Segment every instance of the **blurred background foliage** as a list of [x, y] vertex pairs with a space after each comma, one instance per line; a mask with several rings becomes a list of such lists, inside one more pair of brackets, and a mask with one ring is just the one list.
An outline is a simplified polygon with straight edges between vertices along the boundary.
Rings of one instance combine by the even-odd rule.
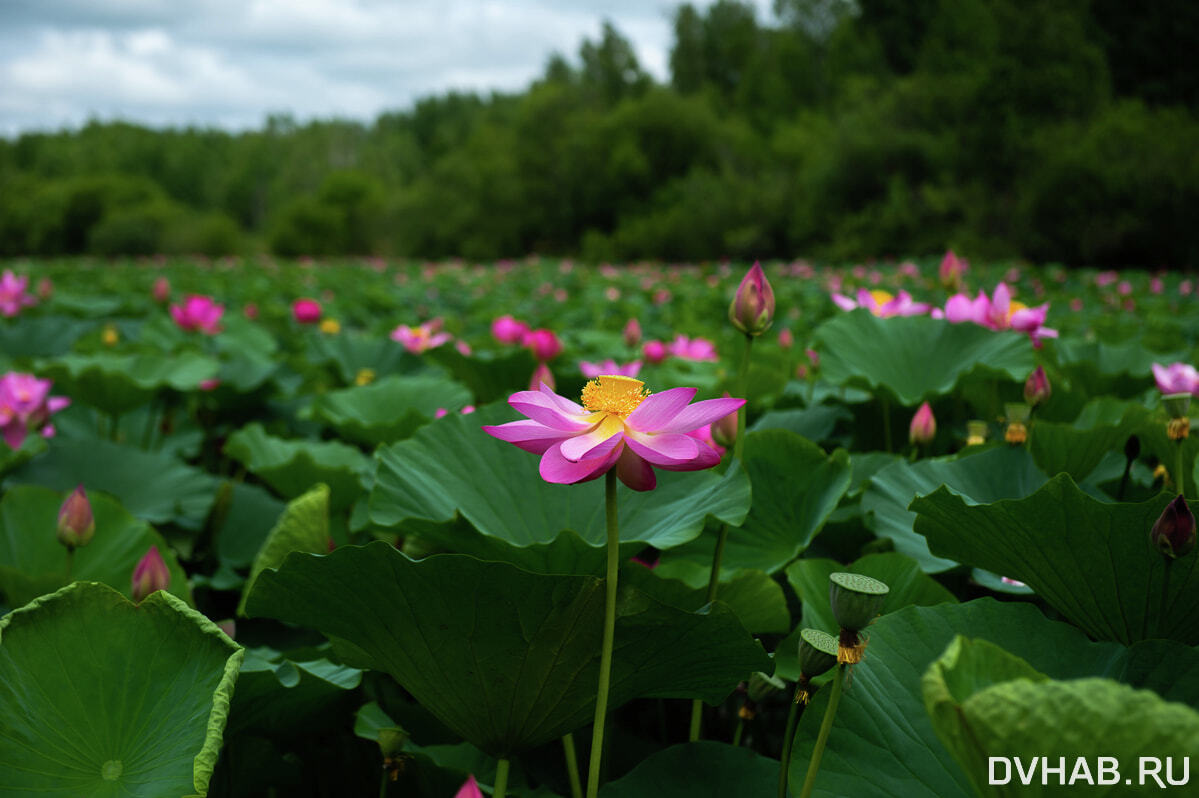
[[604, 260], [927, 255], [951, 246], [977, 257], [1019, 257], [1081, 265], [1167, 267], [1199, 264], [1199, 73], [1189, 61], [1199, 49], [1199, 5], [1183, 0], [1139, 4], [1099, 0], [776, 0], [776, 19], [766, 24], [747, 3], [723, 0], [701, 10], [686, 4], [675, 9], [669, 83], [661, 86], [644, 71], [627, 39], [609, 23], [572, 58], [556, 54], [524, 93], [433, 96], [368, 124], [270, 116], [260, 130], [152, 129], [115, 121], [0, 140], [0, 255], [200, 253], [211, 255], [264, 251], [290, 256], [356, 254], [492, 259], [536, 252]]

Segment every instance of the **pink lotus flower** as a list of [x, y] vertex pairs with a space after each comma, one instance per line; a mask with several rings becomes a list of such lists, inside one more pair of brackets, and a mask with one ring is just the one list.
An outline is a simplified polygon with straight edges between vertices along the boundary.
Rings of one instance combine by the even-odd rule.
[[704, 361], [713, 362], [719, 360], [715, 346], [711, 341], [701, 338], [690, 339], [679, 334], [669, 346], [670, 354], [680, 359], [700, 362]]
[[948, 250], [942, 260], [939, 267], [939, 277], [942, 285], [949, 289], [959, 289], [963, 277], [968, 268], [968, 261], [958, 258], [952, 250]]
[[0, 277], [0, 313], [7, 317], [12, 317], [18, 315], [22, 308], [36, 304], [36, 300], [27, 290], [29, 278], [25, 276], [16, 277], [11, 270], [6, 269]]
[[597, 363], [593, 363], [584, 361], [579, 363], [579, 367], [582, 374], [589, 379], [597, 378], [603, 375], [615, 375], [629, 377], [637, 377], [642, 365], [641, 361], [634, 361], [624, 366], [619, 365], [614, 361], [610, 359]]
[[509, 315], [504, 315], [494, 320], [491, 326], [492, 336], [502, 344], [514, 344], [523, 341], [524, 337], [530, 330], [529, 325], [515, 319]]
[[154, 301], [160, 304], [164, 304], [169, 300], [171, 288], [169, 280], [165, 277], [160, 276], [155, 281], [152, 288], [152, 294]]
[[319, 322], [322, 314], [322, 308], [320, 303], [316, 300], [308, 298], [300, 298], [295, 301], [292, 306], [293, 316], [298, 323], [303, 324], [313, 324]]
[[556, 386], [556, 382], [552, 373], [547, 364], [540, 362], [534, 371], [530, 381], [529, 390], [536, 391], [543, 385], [547, 387], [552, 391]]
[[922, 315], [929, 312], [931, 306], [926, 303], [916, 303], [908, 292], [900, 291], [897, 296], [893, 296], [888, 292], [880, 289], [868, 290], [863, 288], [858, 291], [856, 300], [837, 293], [831, 294], [831, 298], [840, 309], [848, 311], [861, 307], [868, 309], [871, 313], [881, 318], [900, 316]]
[[1178, 362], [1167, 366], [1163, 366], [1157, 363], [1152, 363], [1152, 371], [1155, 378], [1156, 385], [1163, 395], [1186, 393], [1199, 396], [1199, 371], [1189, 364]]
[[630, 349], [634, 348], [640, 343], [642, 336], [642, 330], [637, 318], [630, 318], [623, 331], [624, 342]]
[[132, 585], [131, 590], [134, 601], [139, 603], [152, 593], [158, 590], [168, 590], [170, 583], [170, 574], [166, 564], [156, 546], [150, 548], [136, 565], [132, 577]]
[[391, 339], [402, 344], [406, 350], [414, 354], [419, 354], [442, 345], [452, 339], [451, 335], [441, 331], [441, 320], [436, 320], [412, 327], [401, 324], [390, 335]]
[[783, 328], [779, 333], [779, 346], [784, 349], [790, 349], [794, 343], [794, 336], [789, 328]]
[[36, 429], [45, 437], [52, 437], [55, 433], [54, 427], [48, 423], [50, 416], [70, 405], [70, 398], [49, 396], [52, 381], [39, 379], [32, 375], [12, 371], [0, 378], [0, 432], [8, 446], [15, 449], [21, 446], [29, 430]]
[[656, 487], [655, 467], [675, 471], [701, 470], [717, 464], [721, 457], [711, 446], [686, 434], [740, 409], [745, 400], [728, 398], [714, 399], [689, 404], [696, 394], [695, 388], [674, 388], [654, 394], [647, 393], [641, 380], [608, 374], [587, 383], [582, 392], [582, 407], [546, 388], [513, 394], [508, 402], [529, 419], [483, 428], [488, 434], [541, 456], [540, 474], [548, 483], [571, 484], [592, 480], [615, 468], [617, 476], [629, 487], [640, 492]]
[[198, 330], [212, 336], [220, 330], [220, 320], [224, 312], [224, 306], [215, 302], [211, 297], [200, 295], [189, 295], [182, 305], [171, 305], [169, 310], [176, 324], [183, 330], [190, 331]]
[[667, 346], [662, 341], [653, 340], [645, 343], [643, 347], [643, 353], [645, 360], [652, 364], [656, 365], [661, 363], [669, 357], [671, 353]]
[[522, 345], [530, 350], [538, 361], [545, 363], [557, 357], [562, 351], [563, 347], [561, 342], [553, 331], [542, 328], [526, 333], [522, 341]]
[[952, 323], [971, 322], [996, 330], [1015, 330], [1027, 333], [1035, 346], [1039, 346], [1042, 338], [1057, 338], [1058, 330], [1043, 327], [1049, 307], [1048, 303], [1033, 309], [1011, 299], [1011, 292], [1006, 283], [1000, 282], [990, 297], [981, 290], [973, 300], [963, 294], [956, 294], [948, 300], [944, 310], [944, 317]]
[[453, 798], [484, 798], [475, 778], [472, 773], [463, 784]]

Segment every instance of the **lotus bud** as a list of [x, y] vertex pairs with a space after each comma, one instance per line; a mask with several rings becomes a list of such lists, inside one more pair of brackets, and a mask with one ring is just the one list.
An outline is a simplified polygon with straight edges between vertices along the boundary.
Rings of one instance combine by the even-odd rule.
[[529, 333], [530, 329], [527, 324], [516, 319], [509, 315], [504, 315], [494, 320], [491, 326], [492, 335], [499, 342], [505, 344], [514, 344], [522, 341], [525, 335]]
[[561, 342], [553, 331], [544, 328], [531, 331], [524, 336], [523, 345], [530, 350], [538, 361], [544, 363], [557, 357], [561, 352], [563, 347]]
[[647, 362], [654, 365], [662, 363], [670, 354], [667, 346], [662, 341], [653, 340], [645, 343], [643, 347], [643, 353]]
[[1139, 437], [1135, 435], [1130, 435], [1126, 441], [1124, 447], [1124, 454], [1127, 461], [1134, 461], [1139, 457], [1141, 448]]
[[151, 547], [136, 565], [132, 577], [132, 594], [135, 602], [139, 603], [152, 593], [158, 590], [166, 590], [170, 584], [170, 574], [164, 561], [156, 547]]
[[235, 619], [225, 619], [216, 624], [221, 631], [233, 641], [236, 637], [236, 624]]
[[988, 431], [988, 426], [986, 422], [982, 420], [971, 420], [967, 422], [967, 434], [966, 445], [968, 446], [985, 444]]
[[1152, 527], [1150, 538], [1153, 545], [1164, 555], [1173, 559], [1185, 556], [1194, 548], [1196, 541], [1196, 529], [1194, 517], [1183, 495], [1179, 494], [1164, 510]]
[[636, 318], [630, 318], [625, 327], [623, 333], [625, 345], [634, 350], [640, 343], [642, 336], [642, 331], [641, 326]]
[[789, 328], [784, 328], [779, 333], [779, 346], [783, 349], [790, 349], [794, 344], [794, 335]]
[[939, 267], [939, 275], [942, 285], [948, 290], [956, 290], [960, 288], [963, 276], [967, 268], [966, 262], [958, 257], [952, 250], [948, 250], [942, 260]]
[[[726, 448], [732, 447], [735, 443], [738, 431], [738, 416], [741, 411], [737, 410], [711, 423], [711, 432], [713, 439], [717, 444]], [[724, 392], [724, 398], [730, 398], [729, 392]]]
[[293, 316], [297, 323], [304, 324], [312, 324], [316, 323], [321, 319], [322, 311], [322, 307], [319, 301], [309, 298], [301, 298], [294, 301], [292, 307]]
[[46, 277], [41, 277], [36, 286], [36, 292], [39, 298], [44, 301], [47, 301], [53, 297], [54, 287], [52, 281]]
[[819, 676], [831, 669], [837, 662], [837, 638], [825, 632], [809, 628], [801, 629], [798, 653], [801, 673], [810, 680]]
[[1051, 395], [1051, 387], [1043, 367], [1038, 365], [1025, 382], [1023, 395], [1026, 403], [1032, 407], [1036, 407], [1049, 399]]
[[936, 421], [928, 401], [922, 403], [913, 417], [910, 424], [909, 438], [911, 443], [917, 445], [926, 445], [932, 442], [936, 433]]
[[750, 336], [758, 336], [767, 330], [772, 324], [775, 311], [774, 293], [759, 263], [755, 262], [743, 278], [729, 307], [729, 319], [738, 330]]
[[158, 277], [153, 284], [152, 294], [154, 301], [160, 304], [166, 303], [170, 298], [171, 287], [169, 280], [165, 277]]
[[556, 385], [554, 377], [547, 364], [543, 362], [538, 364], [532, 376], [530, 383], [529, 390], [537, 391], [543, 383], [546, 387], [553, 391]]
[[57, 540], [70, 550], [85, 545], [92, 540], [95, 530], [95, 523], [92, 508], [81, 483], [68, 496], [61, 506], [57, 519]]
[[473, 774], [472, 773], [459, 789], [454, 798], [483, 798], [482, 793]]

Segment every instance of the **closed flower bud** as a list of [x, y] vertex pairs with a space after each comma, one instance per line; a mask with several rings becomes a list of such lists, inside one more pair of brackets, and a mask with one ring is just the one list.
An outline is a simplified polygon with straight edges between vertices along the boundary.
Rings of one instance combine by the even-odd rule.
[[94, 537], [95, 527], [93, 512], [82, 485], [78, 485], [62, 504], [57, 519], [57, 539], [70, 550], [85, 545]]
[[729, 308], [729, 319], [738, 330], [749, 335], [756, 336], [766, 331], [772, 325], [775, 309], [774, 293], [759, 263], [754, 263], [741, 282]]
[[544, 363], [557, 357], [563, 349], [561, 342], [553, 331], [544, 328], [531, 331], [524, 336], [523, 345], [530, 350], [538, 361]]
[[864, 628], [878, 615], [882, 608], [889, 590], [888, 586], [882, 582], [860, 574], [838, 572], [830, 575], [830, 603], [835, 618], [842, 629], [856, 632]]
[[139, 603], [156, 590], [168, 590], [170, 583], [170, 574], [164, 561], [156, 547], [151, 547], [136, 565], [132, 577], [132, 593], [134, 601]]
[[624, 341], [629, 348], [634, 349], [639, 345], [642, 337], [642, 329], [637, 319], [631, 318], [627, 323], [623, 331]]
[[556, 385], [554, 376], [546, 363], [539, 363], [532, 376], [530, 382], [529, 390], [535, 391], [539, 390], [541, 385], [545, 384], [550, 390], [554, 389]]
[[[716, 421], [711, 424], [711, 433], [714, 441], [721, 446], [728, 448], [732, 447], [736, 440], [738, 429], [738, 415], [742, 411], [738, 410]], [[726, 390], [723, 398], [729, 398], [729, 394]]]
[[838, 645], [836, 637], [820, 630], [806, 628], [801, 630], [798, 652], [801, 671], [802, 675], [810, 680], [819, 676], [831, 669], [837, 662], [837, 651]]
[[934, 439], [936, 432], [936, 421], [930, 406], [928, 402], [923, 402], [913, 417], [910, 424], [909, 439], [912, 444], [927, 445]]
[[1150, 538], [1154, 546], [1164, 555], [1171, 558], [1183, 557], [1194, 548], [1196, 541], [1195, 519], [1183, 495], [1179, 494], [1164, 510], [1152, 527]]
[[1024, 387], [1024, 398], [1026, 403], [1034, 407], [1048, 400], [1051, 395], [1051, 387], [1043, 367], [1038, 365], [1026, 380]]

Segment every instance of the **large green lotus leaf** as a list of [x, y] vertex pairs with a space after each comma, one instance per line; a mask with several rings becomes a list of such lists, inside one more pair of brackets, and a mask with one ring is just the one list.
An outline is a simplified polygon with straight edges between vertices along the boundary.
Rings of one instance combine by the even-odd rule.
[[[605, 540], [604, 479], [568, 486], [547, 483], [538, 474], [538, 457], [487, 435], [480, 427], [513, 420], [513, 411], [505, 406], [490, 406], [468, 415], [451, 414], [420, 429], [412, 438], [376, 451], [378, 468], [369, 503], [371, 521], [388, 528], [410, 519], [446, 523], [461, 515], [478, 531], [520, 547], [551, 543], [562, 530], [574, 530], [586, 543], [601, 547]], [[749, 482], [740, 470], [732, 467], [724, 476], [712, 472], [658, 472], [658, 486], [654, 491], [638, 492], [619, 487], [620, 538], [624, 542], [641, 541], [665, 550], [697, 537], [708, 515], [737, 527], [744, 519], [750, 503]]]
[[956, 603], [957, 599], [951, 592], [926, 574], [915, 560], [897, 552], [868, 554], [847, 567], [830, 559], [800, 559], [786, 569], [787, 580], [803, 604], [802, 621], [775, 650], [776, 674], [791, 681], [799, 677], [798, 659], [799, 631], [803, 628], [812, 628], [834, 634], [839, 629], [829, 602], [829, 577], [833, 572], [844, 571], [861, 574], [880, 580], [890, 588], [880, 614], [889, 614], [910, 605], [929, 606], [946, 602]]
[[39, 434], [27, 434], [24, 440], [18, 448], [14, 449], [8, 446], [4, 441], [0, 439], [0, 478], [33, 459], [37, 455], [43, 453], [47, 448], [46, 440]]
[[433, 419], [439, 408], [455, 412], [471, 402], [471, 397], [467, 389], [452, 380], [430, 375], [417, 375], [409, 377], [389, 377], [366, 386], [338, 390], [317, 396], [312, 405], [312, 414], [333, 428], [341, 438], [348, 439], [373, 447], [381, 443], [389, 443], [409, 436], [419, 427]]
[[1087, 496], [1063, 473], [1026, 499], [971, 506], [944, 488], [911, 503], [917, 515], [916, 530], [927, 538], [932, 551], [1024, 582], [1060, 613], [1096, 638], [1129, 643], [1154, 637], [1166, 637], [1193, 645], [1199, 642], [1199, 549], [1173, 562], [1164, 602], [1165, 559], [1149, 540], [1149, 531], [1172, 497], [1164, 494], [1144, 503], [1104, 503]]
[[331, 491], [331, 510], [338, 511], [347, 507], [363, 492], [362, 477], [369, 469], [369, 460], [358, 449], [336, 441], [289, 440], [269, 435], [260, 423], [254, 422], [239, 430], [229, 437], [224, 448], [224, 454], [244, 464], [248, 471], [259, 477], [284, 498], [296, 498], [318, 483], [325, 483]]
[[626, 775], [603, 786], [598, 793], [601, 798], [727, 798], [731, 796], [773, 796], [777, 785], [779, 765], [776, 760], [759, 755], [748, 749], [710, 740], [676, 745], [647, 757]]
[[1138, 340], [1129, 340], [1113, 343], [1084, 340], [1080, 338], [1064, 338], [1052, 343], [1060, 367], [1075, 387], [1084, 390], [1087, 395], [1115, 394], [1128, 397], [1136, 395], [1152, 384], [1151, 369], [1154, 362], [1165, 364], [1188, 360], [1187, 352], [1159, 353], [1145, 349]]
[[363, 671], [323, 659], [293, 659], [269, 648], [246, 649], [226, 730], [229, 735], [244, 733], [284, 737], [310, 734], [314, 718], [332, 710], [349, 708], [346, 703], [352, 690], [361, 683]]
[[83, 402], [111, 414], [127, 412], [149, 401], [155, 391], [167, 387], [183, 392], [196, 390], [203, 381], [217, 376], [221, 366], [215, 359], [195, 352], [185, 352], [174, 354], [122, 354], [110, 352], [101, 352], [89, 355], [69, 354], [41, 364], [39, 373], [54, 380], [57, 387]]
[[[36, 486], [22, 485], [8, 490], [0, 502], [0, 591], [12, 606], [20, 606], [41, 595], [52, 592], [68, 583], [66, 548], [56, 539], [57, 515], [67, 494]], [[171, 549], [157, 532], [144, 522], [132, 517], [116, 502], [101, 493], [87, 492], [97, 527], [93, 539], [85, 546], [76, 549], [70, 579], [102, 582], [131, 598], [133, 569], [151, 547], [156, 547], [167, 565], [171, 578], [169, 591], [188, 603], [192, 601], [187, 577]]]
[[[430, 351], [428, 356], [447, 370], [453, 378], [467, 387], [479, 403], [489, 403], [505, 398], [513, 392], [528, 389], [537, 362], [529, 351], [521, 348], [498, 354], [482, 353], [469, 357], [463, 355], [452, 346], [446, 345]], [[551, 370], [555, 367], [550, 363]]]
[[[531, 574], [504, 563], [487, 563], [463, 555], [442, 555], [415, 562], [383, 542], [361, 547], [343, 547], [326, 556], [290, 554], [279, 571], [263, 571], [247, 603], [247, 612], [317, 629], [331, 639], [347, 664], [386, 671], [435, 716], [469, 742], [495, 756], [507, 756], [557, 738], [588, 723], [593, 712], [603, 617], [604, 583], [594, 577]], [[721, 700], [751, 671], [769, 668], [769, 659], [727, 606], [717, 603], [693, 614], [663, 605], [634, 589], [624, 589], [619, 599], [610, 706], [614, 708], [635, 697], [705, 698], [709, 703]]]
[[[1048, 620], [1034, 605], [983, 598], [966, 603], [907, 608], [880, 618], [872, 625], [864, 662], [853, 669], [851, 683], [843, 696], [824, 755], [813, 794], [825, 798], [895, 798], [968, 798], [976, 794], [968, 779], [939, 740], [923, 705], [922, 676], [957, 634], [985, 639], [1026, 660], [1033, 668], [1058, 680], [1101, 675], [1140, 688], [1153, 690], [1168, 700], [1199, 706], [1199, 651], [1173, 641], [1151, 640], [1128, 647], [1109, 642], [1093, 643], [1076, 627]], [[818, 692], [799, 723], [790, 771], [792, 791], [798, 794], [827, 702], [827, 688]]]
[[[779, 583], [762, 571], [747, 570], [736, 573], [719, 585], [718, 599], [732, 608], [744, 627], [753, 634], [784, 633], [791, 629], [791, 619], [783, 591]], [[707, 585], [693, 587], [679, 580], [658, 576], [655, 571], [638, 563], [630, 563], [621, 573], [621, 579], [627, 584], [666, 604], [686, 610], [693, 610], [706, 603]]]
[[[1096, 770], [1100, 757], [1111, 757], [1128, 771], [1145, 756], [1183, 762], [1199, 749], [1199, 713], [1187, 706], [1166, 701], [1150, 690], [1137, 690], [1109, 679], [1091, 678], [1055, 682], [1032, 668], [1027, 662], [986, 641], [957, 636], [922, 679], [925, 704], [938, 735], [964, 769], [981, 796], [1056, 795], [1088, 788], [1090, 794], [1113, 796], [1129, 795], [1129, 784], [1138, 784], [1139, 772], [1105, 777]], [[1026, 769], [1041, 756], [1056, 764], [1064, 757], [1066, 772], [1061, 775], [1035, 773], [1027, 781], [1011, 764], [1018, 756]], [[990, 757], [1007, 757], [1009, 772], [990, 766]], [[1086, 775], [1077, 770], [1079, 757], [1086, 759]], [[1173, 775], [1182, 776], [1181, 765]]]
[[844, 406], [822, 404], [809, 407], [767, 411], [752, 426], [753, 430], [776, 429], [787, 430], [812, 441], [825, 441], [831, 437], [838, 422], [851, 420], [854, 416]]
[[95, 327], [95, 323], [82, 321], [58, 315], [22, 318], [0, 322], [0, 351], [13, 358], [56, 357], [68, 353], [77, 339]]
[[1047, 479], [1024, 448], [1000, 446], [957, 456], [919, 460], [913, 463], [900, 461], [879, 471], [862, 495], [861, 507], [869, 525], [878, 536], [891, 538], [896, 550], [915, 558], [927, 572], [940, 572], [958, 565], [954, 560], [936, 556], [931, 552], [925, 539], [912, 528], [916, 515], [907, 508], [916, 496], [928, 494], [943, 485], [965, 497], [972, 504], [1027, 496], [1045, 483]]
[[136, 606], [107, 586], [83, 581], [38, 599], [0, 619], [0, 716], [5, 719], [0, 741], [0, 793], [9, 796], [78, 796], [161, 798], [204, 796], [221, 746], [222, 733], [243, 652], [210, 621], [172, 595], [158, 591]]
[[238, 614], [244, 614], [245, 601], [258, 577], [266, 568], [278, 568], [288, 553], [295, 551], [321, 554], [329, 551], [329, 488], [322, 484], [317, 484], [311, 490], [290, 502], [262, 544], [254, 560], [238, 606]]
[[1021, 381], [1035, 368], [1034, 350], [1027, 336], [1014, 332], [997, 332], [971, 323], [955, 324], [923, 316], [879, 318], [864, 309], [836, 316], [820, 325], [814, 333], [821, 359], [821, 376], [831, 382], [873, 388], [882, 386], [890, 390], [903, 406], [914, 406], [924, 400], [950, 393], [964, 376], [975, 371]]
[[217, 531], [217, 549], [220, 560], [230, 567], [239, 568], [251, 565], [268, 533], [273, 527], [286, 507], [285, 503], [276, 498], [267, 490], [257, 485], [234, 481], [227, 512]]
[[315, 363], [325, 363], [336, 369], [345, 383], [353, 385], [360, 371], [368, 370], [378, 377], [395, 373], [409, 373], [421, 369], [420, 360], [406, 351], [400, 344], [382, 335], [363, 335], [352, 333], [344, 333], [339, 335], [315, 335], [308, 339], [308, 361]]
[[138, 448], [96, 439], [69, 440], [54, 438], [48, 451], [15, 471], [11, 478], [13, 482], [37, 484], [63, 491], [82, 483], [86, 489], [102, 491], [117, 497], [129, 513], [150, 523], [159, 524], [173, 523], [188, 529], [200, 529], [212, 505], [218, 481], [202, 470], [187, 465], [166, 452], [148, 452]]
[[[738, 529], [729, 529], [722, 561], [722, 570], [756, 569], [774, 573], [799, 556], [828, 519], [850, 486], [851, 472], [848, 453], [840, 448], [830, 456], [813, 443], [787, 430], [767, 429], [748, 433], [744, 445], [743, 460], [753, 488], [753, 502], [748, 516]], [[669, 559], [687, 559], [695, 562], [710, 563], [715, 545], [714, 535], [706, 535], [670, 553]]]

